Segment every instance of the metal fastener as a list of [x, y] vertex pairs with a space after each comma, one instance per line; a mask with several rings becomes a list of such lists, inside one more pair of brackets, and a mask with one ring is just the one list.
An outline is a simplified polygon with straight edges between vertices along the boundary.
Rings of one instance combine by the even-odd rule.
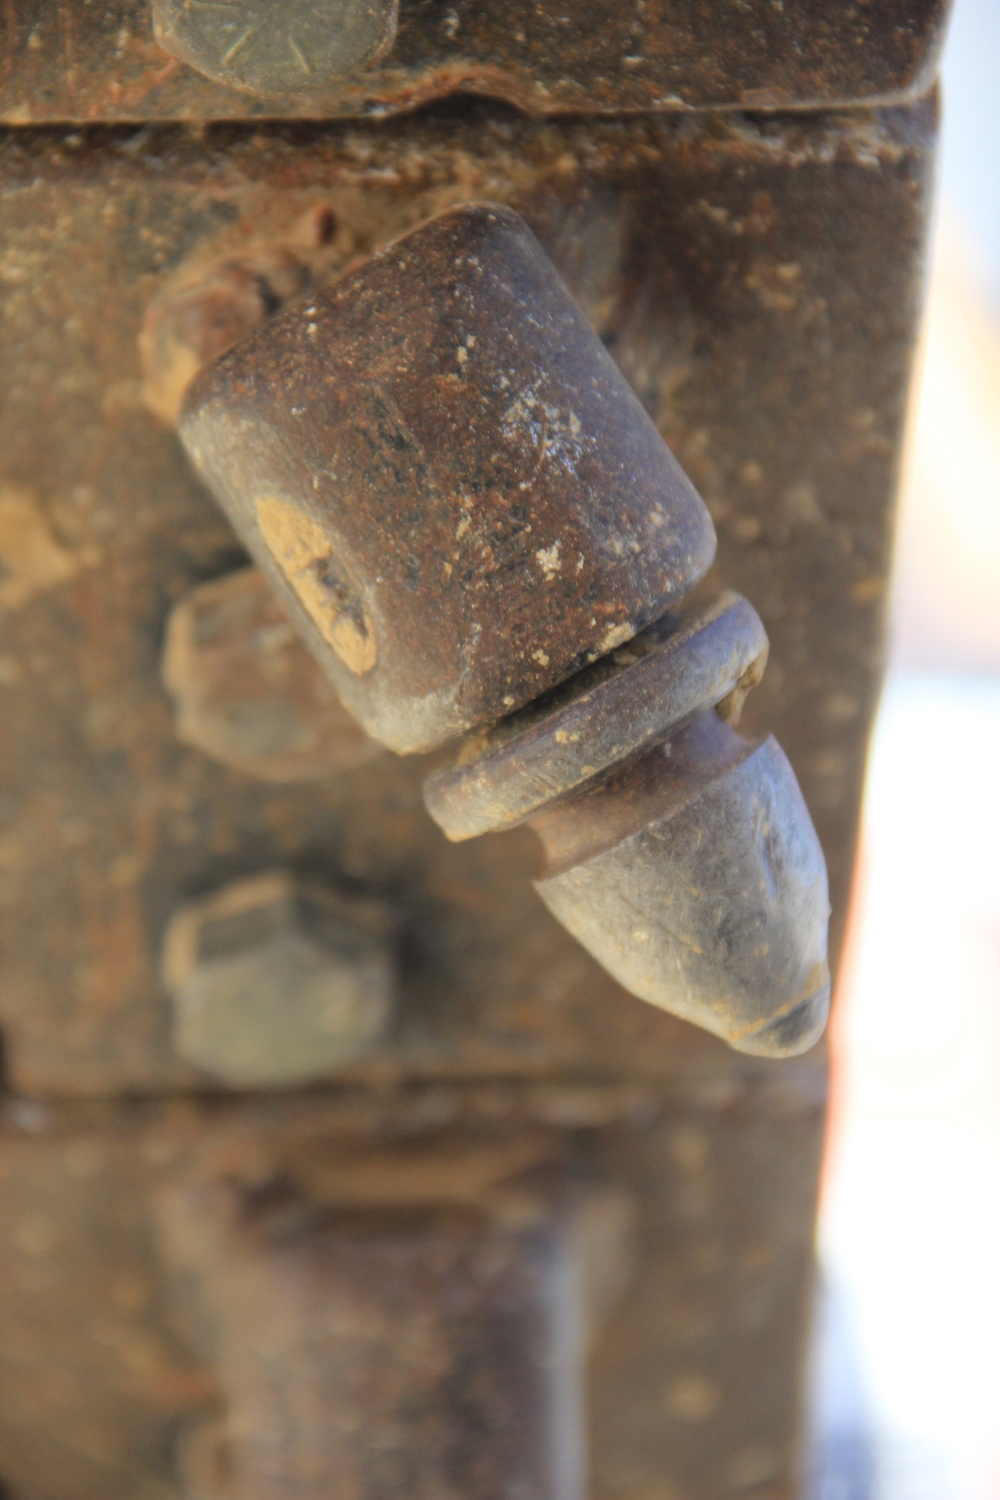
[[181, 908], [172, 919], [165, 938], [163, 971], [174, 1005], [174, 1038], [179, 1056], [230, 1086], [248, 1088], [282, 1087], [319, 1079], [378, 1047], [388, 1034], [395, 997], [390, 915], [380, 903], [345, 896], [300, 882], [284, 871], [274, 871], [234, 884]]
[[174, 607], [168, 620], [162, 677], [175, 702], [177, 738], [245, 774], [276, 782], [318, 780], [368, 762], [380, 750], [342, 706], [331, 684], [294, 629], [283, 606], [257, 569], [245, 568], [191, 589]]
[[390, 51], [395, 37], [399, 0], [287, 0], [279, 5], [270, 0], [153, 0], [153, 28], [157, 40], [167, 51], [215, 82], [268, 98], [296, 97], [316, 92], [335, 79], [378, 62]]
[[701, 1024], [742, 1050], [775, 1055], [804, 1050], [821, 1034], [829, 1002], [827, 870], [790, 765], [772, 740], [745, 742], [732, 728], [744, 695], [762, 671], [767, 639], [754, 610], [736, 595], [679, 615], [676, 607], [711, 565], [716, 540], [707, 510], [523, 221], [505, 207], [471, 205], [434, 219], [311, 300], [285, 311], [198, 378], [180, 420], [186, 447], [352, 711], [372, 736], [399, 752], [426, 750], [470, 731], [454, 769], [428, 782], [427, 806], [453, 839], [527, 820], [541, 835], [548, 862], [537, 888], [564, 924], [631, 992]]
[[187, 386], [201, 368], [247, 336], [309, 282], [310, 267], [289, 249], [277, 248], [222, 259], [205, 266], [189, 268], [181, 277], [166, 284], [148, 306], [140, 336], [140, 350], [144, 374], [143, 397], [148, 408], [169, 425], [175, 424]]

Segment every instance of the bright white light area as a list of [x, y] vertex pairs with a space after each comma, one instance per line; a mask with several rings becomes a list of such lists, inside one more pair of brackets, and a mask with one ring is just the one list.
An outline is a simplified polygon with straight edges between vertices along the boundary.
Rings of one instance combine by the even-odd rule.
[[833, 1028], [833, 1108], [821, 1227], [821, 1250], [827, 1289], [822, 1310], [817, 1458], [810, 1500], [1000, 1500], [1000, 170], [999, 7], [996, 0], [958, 0], [944, 68], [944, 143], [941, 204], [926, 320], [925, 349], [901, 504], [893, 593], [893, 658], [870, 763], [854, 910]]
[[871, 761], [855, 939], [837, 1040], [842, 1059], [820, 1247], [852, 1349], [855, 1420], [873, 1439], [876, 1500], [997, 1500], [1000, 1495], [1000, 849], [1000, 795], [983, 796], [1000, 779], [1000, 682], [904, 675], [889, 680]]

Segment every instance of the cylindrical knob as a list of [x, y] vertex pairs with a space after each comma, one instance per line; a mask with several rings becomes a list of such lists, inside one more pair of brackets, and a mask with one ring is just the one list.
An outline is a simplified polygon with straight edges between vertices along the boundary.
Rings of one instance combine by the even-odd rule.
[[452, 839], [529, 820], [541, 836], [548, 860], [537, 889], [562, 922], [631, 992], [701, 1024], [746, 1051], [779, 1054], [804, 1050], [822, 1031], [829, 999], [826, 939], [828, 900], [824, 859], [790, 767], [773, 740], [751, 745], [730, 728], [767, 655], [764, 628], [746, 601], [727, 595], [708, 610], [672, 612], [711, 564], [716, 538], [706, 509], [525, 224], [508, 208], [470, 204], [420, 228], [314, 299], [277, 317], [194, 381], [180, 427], [190, 454], [290, 609], [350, 709], [374, 737], [398, 751], [426, 750], [469, 730], [455, 767], [428, 782], [427, 807]]
[[194, 382], [180, 425], [185, 444], [356, 716], [372, 736], [400, 753], [425, 750], [518, 708], [654, 621], [693, 586], [712, 561], [716, 539], [706, 509], [526, 225], [508, 209], [479, 205], [445, 215], [383, 252], [322, 294], [272, 321]]

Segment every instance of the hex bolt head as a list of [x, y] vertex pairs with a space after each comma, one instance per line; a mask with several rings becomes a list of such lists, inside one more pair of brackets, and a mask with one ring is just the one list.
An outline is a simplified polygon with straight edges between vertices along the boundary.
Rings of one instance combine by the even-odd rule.
[[267, 98], [297, 97], [312, 94], [338, 78], [378, 62], [392, 49], [398, 18], [398, 0], [286, 0], [280, 5], [271, 0], [153, 0], [153, 24], [156, 40], [167, 51], [214, 82]]
[[169, 617], [163, 661], [163, 680], [176, 705], [176, 735], [183, 742], [245, 774], [278, 783], [319, 780], [369, 761], [380, 750], [343, 708], [331, 684], [298, 635], [280, 601], [256, 568], [245, 568], [196, 587], [178, 601]]
[[377, 1048], [389, 1031], [394, 1001], [394, 967], [389, 914], [381, 903], [349, 898], [298, 881], [285, 871], [273, 871], [231, 885], [182, 907], [171, 921], [164, 941], [163, 975], [174, 1005], [174, 1042], [179, 1055], [222, 1083], [239, 1088], [279, 1088], [321, 1079]]

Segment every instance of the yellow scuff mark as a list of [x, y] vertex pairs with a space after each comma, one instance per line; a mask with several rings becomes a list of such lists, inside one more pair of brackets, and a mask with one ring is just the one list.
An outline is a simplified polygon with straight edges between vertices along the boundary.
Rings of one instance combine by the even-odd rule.
[[258, 523], [269, 548], [311, 619], [331, 648], [353, 674], [360, 676], [373, 669], [377, 660], [377, 645], [368, 615], [359, 604], [345, 597], [346, 591], [331, 588], [326, 565], [333, 556], [333, 548], [319, 523], [280, 497], [266, 496], [258, 499], [255, 506]]

